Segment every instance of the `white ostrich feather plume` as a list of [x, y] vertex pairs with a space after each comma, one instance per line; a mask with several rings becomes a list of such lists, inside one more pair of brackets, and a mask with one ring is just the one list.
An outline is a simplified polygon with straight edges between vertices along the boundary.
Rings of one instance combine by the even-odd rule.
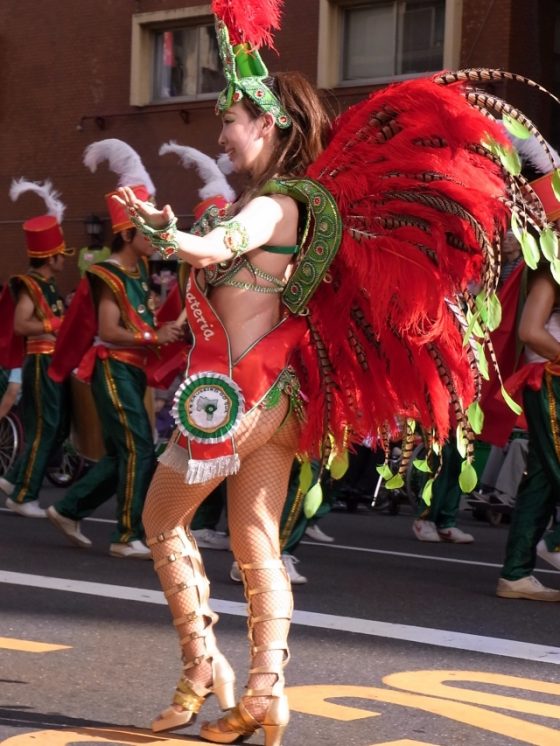
[[141, 184], [145, 186], [151, 196], [155, 195], [156, 189], [138, 154], [133, 148], [123, 141], [115, 138], [109, 138], [92, 143], [84, 150], [83, 163], [94, 174], [100, 162], [108, 161], [108, 168], [119, 176], [117, 187]]
[[34, 182], [21, 178], [12, 180], [9, 194], [12, 201], [16, 201], [21, 194], [28, 192], [34, 192], [43, 199], [47, 210], [47, 214], [55, 217], [60, 225], [62, 222], [66, 206], [60, 199], [60, 193], [55, 190], [50, 179], [43, 182]]
[[184, 168], [195, 167], [204, 184], [198, 191], [199, 197], [203, 200], [217, 195], [221, 195], [230, 202], [235, 199], [235, 193], [223, 173], [231, 173], [231, 163], [226, 155], [227, 160], [230, 165], [230, 170], [226, 171], [222, 166], [223, 156], [216, 160], [198, 150], [188, 146], [183, 146], [171, 141], [160, 146], [159, 155], [164, 155], [168, 153], [174, 153], [178, 155]]

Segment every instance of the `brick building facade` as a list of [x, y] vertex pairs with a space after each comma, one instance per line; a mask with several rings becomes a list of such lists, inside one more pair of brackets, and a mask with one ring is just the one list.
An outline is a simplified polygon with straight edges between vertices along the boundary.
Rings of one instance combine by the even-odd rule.
[[[157, 203], [170, 202], [186, 222], [197, 195], [198, 180], [194, 172], [186, 172], [174, 156], [158, 156], [159, 145], [169, 140], [196, 147], [209, 154], [217, 154], [218, 123], [211, 98], [191, 101], [179, 98], [163, 103], [140, 102], [149, 70], [139, 71], [133, 44], [134, 30], [154, 30], [166, 23], [178, 24], [183, 13], [206, 13], [210, 4], [199, 0], [103, 0], [1, 0], [0, 25], [2, 32], [2, 77], [0, 109], [0, 241], [3, 249], [0, 282], [26, 266], [21, 225], [23, 219], [43, 212], [43, 206], [35, 195], [24, 195], [14, 205], [7, 196], [12, 178], [22, 176], [35, 181], [50, 178], [67, 206], [64, 227], [68, 245], [80, 248], [87, 243], [83, 220], [93, 212], [105, 221], [105, 243], [111, 240], [103, 194], [115, 188], [116, 176], [103, 166], [93, 176], [82, 164], [83, 149], [93, 141], [110, 137], [124, 140], [139, 152], [157, 188]], [[471, 66], [500, 67], [528, 75], [552, 89], [559, 87], [554, 33], [560, 2], [551, 0], [445, 0], [447, 55], [443, 57], [446, 67]], [[356, 0], [285, 0], [283, 27], [275, 38], [279, 55], [265, 51], [264, 56], [270, 68], [299, 69], [315, 82], [328, 81], [327, 99], [339, 110], [361, 99], [376, 83], [336, 85], [338, 47], [332, 45], [330, 15], [336, 9], [356, 6]], [[554, 143], [556, 132], [549, 103], [533, 93], [511, 86], [506, 95], [525, 108]], [[75, 285], [79, 275], [71, 259], [60, 283], [65, 292]], [[359, 6], [375, 5], [375, 1], [360, 0]]]

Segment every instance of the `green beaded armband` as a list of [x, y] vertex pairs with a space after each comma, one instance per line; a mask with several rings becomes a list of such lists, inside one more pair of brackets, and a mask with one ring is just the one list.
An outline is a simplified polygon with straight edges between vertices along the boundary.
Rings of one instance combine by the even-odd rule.
[[230, 250], [233, 255], [237, 256], [242, 253], [247, 249], [249, 241], [248, 233], [245, 227], [240, 222], [233, 220], [222, 223], [221, 226], [225, 229], [224, 242], [226, 248]]
[[178, 253], [179, 246], [177, 238], [177, 218], [175, 217], [165, 226], [158, 229], [152, 227], [140, 216], [134, 208], [129, 208], [128, 213], [131, 221], [138, 231], [147, 238], [153, 247], [161, 254], [164, 259], [169, 259]]

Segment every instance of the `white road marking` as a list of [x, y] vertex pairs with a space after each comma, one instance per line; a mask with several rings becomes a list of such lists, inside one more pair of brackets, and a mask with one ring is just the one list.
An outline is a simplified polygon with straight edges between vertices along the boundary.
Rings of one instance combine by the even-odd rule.
[[[560, 665], [560, 648], [556, 647], [463, 633], [448, 630], [436, 629], [304, 611], [294, 611], [293, 624], [361, 634], [454, 649]], [[77, 593], [129, 601], [167, 605], [162, 592], [146, 589], [5, 571], [0, 571], [0, 583], [51, 590]], [[246, 617], [246, 604], [218, 599], [211, 599], [213, 609], [218, 613]]]

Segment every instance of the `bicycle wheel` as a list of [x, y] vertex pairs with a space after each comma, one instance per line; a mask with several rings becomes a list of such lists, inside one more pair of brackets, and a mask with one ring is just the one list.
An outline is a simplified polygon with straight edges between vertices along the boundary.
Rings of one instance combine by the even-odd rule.
[[51, 464], [47, 467], [46, 474], [47, 478], [54, 486], [61, 487], [67, 487], [77, 480], [83, 471], [85, 466], [85, 460], [67, 439], [62, 446], [60, 460]]
[[13, 463], [21, 447], [21, 425], [17, 417], [12, 414], [7, 414], [0, 422], [0, 476], [5, 475]]

